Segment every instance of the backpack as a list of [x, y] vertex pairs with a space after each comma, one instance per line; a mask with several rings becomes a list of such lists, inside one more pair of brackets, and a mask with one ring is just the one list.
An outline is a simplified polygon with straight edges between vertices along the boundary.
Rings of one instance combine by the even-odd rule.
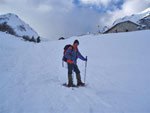
[[71, 47], [72, 47], [72, 51], [71, 52], [73, 51], [73, 46], [69, 44], [65, 46], [64, 49], [63, 56], [62, 60], [66, 62], [67, 62], [67, 57], [66, 59], [65, 54], [68, 48]]

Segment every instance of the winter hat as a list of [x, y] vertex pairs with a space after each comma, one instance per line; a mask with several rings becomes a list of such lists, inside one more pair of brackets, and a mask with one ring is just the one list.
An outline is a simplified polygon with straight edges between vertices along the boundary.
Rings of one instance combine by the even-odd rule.
[[79, 45], [79, 41], [77, 40], [75, 40], [73, 44], [78, 43]]

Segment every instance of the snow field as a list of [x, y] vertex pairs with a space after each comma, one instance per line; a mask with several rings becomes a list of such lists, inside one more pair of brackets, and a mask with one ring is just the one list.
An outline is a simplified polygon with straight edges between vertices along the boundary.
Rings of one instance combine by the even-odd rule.
[[[150, 111], [149, 104], [150, 106], [150, 92], [149, 88], [150, 84], [150, 60], [149, 62], [150, 54], [150, 37], [149, 39], [150, 31], [139, 31], [137, 32], [112, 34], [98, 35], [87, 35], [80, 37], [72, 37], [69, 39], [61, 41], [48, 41], [38, 44], [26, 42], [7, 34], [0, 32], [0, 56], [1, 60], [0, 67], [0, 113], [149, 113]], [[63, 47], [67, 44], [73, 43], [74, 39], [78, 39], [80, 43], [79, 48], [80, 52], [85, 56], [88, 56], [86, 83], [89, 85], [85, 88], [74, 88], [74, 90], [61, 86], [62, 83], [67, 82], [67, 69], [62, 67], [62, 62], [61, 62], [63, 51]], [[81, 72], [82, 81], [84, 79], [85, 61], [78, 60], [78, 65]], [[74, 75], [74, 82], [76, 83], [75, 73]]]

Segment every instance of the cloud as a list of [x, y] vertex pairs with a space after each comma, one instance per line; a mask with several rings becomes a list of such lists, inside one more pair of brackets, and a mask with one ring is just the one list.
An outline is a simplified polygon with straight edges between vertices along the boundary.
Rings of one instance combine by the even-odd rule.
[[114, 7], [114, 5], [117, 5], [115, 4], [119, 2], [123, 0], [79, 0], [82, 5], [96, 6], [98, 8], [102, 10], [103, 9], [108, 9]]
[[[73, 2], [73, 0], [35, 0], [3, 0], [3, 4], [0, 4], [0, 13], [14, 13], [16, 14], [27, 23], [37, 31], [41, 36], [52, 39], [58, 38], [62, 36], [67, 37], [74, 35], [85, 34], [83, 33], [90, 32], [96, 32], [97, 30], [97, 25], [99, 22], [100, 14], [92, 9], [88, 8], [78, 8]], [[107, 2], [103, 2], [104, 5]], [[100, 2], [96, 2], [94, 3], [98, 3]]]
[[109, 6], [107, 5], [112, 1], [110, 0], [79, 0], [82, 4], [91, 5], [95, 5], [100, 7], [101, 5], [105, 6]]
[[[59, 30], [63, 30], [61, 31], [63, 35], [64, 30], [62, 28], [66, 25], [63, 25], [63, 20], [67, 19], [66, 18], [65, 14], [70, 13], [73, 7], [74, 7], [73, 0], [62, 0], [64, 1], [56, 0], [18, 0], [3, 0], [0, 5], [0, 14], [10, 13], [14, 13], [18, 15], [18, 16], [32, 27], [41, 35], [44, 37], [51, 38], [53, 39], [57, 37], [57, 38], [61, 36], [57, 34], [59, 34]], [[66, 35], [64, 36], [67, 36], [67, 32]]]
[[57, 0], [35, 0], [37, 1], [33, 0], [2, 0], [1, 4], [0, 5], [1, 6], [0, 9], [2, 9], [2, 7], [5, 8], [6, 11], [13, 11], [22, 10], [25, 14], [26, 12], [26, 11], [30, 10], [30, 13], [38, 11], [41, 11], [41, 13], [53, 11], [60, 12], [67, 12], [69, 11], [74, 7], [73, 0], [65, 0], [61, 1]]
[[[102, 26], [106, 25], [108, 26], [112, 25], [112, 24], [116, 19], [121, 18], [125, 16], [128, 16], [133, 14], [138, 13], [144, 10], [149, 7], [150, 7], [150, 1], [148, 0], [141, 0], [143, 1], [139, 0], [128, 0], [124, 1], [123, 5], [122, 3], [121, 9], [117, 8], [112, 11], [108, 10], [106, 14], [104, 14], [100, 20], [100, 23], [104, 25]], [[105, 24], [104, 22], [105, 20]]]
[[[23, 20], [27, 23], [34, 29], [42, 36], [51, 39], [57, 39], [63, 36], [64, 37], [71, 37], [69, 36], [84, 34], [88, 32], [95, 32], [99, 30], [97, 28], [98, 24], [101, 26], [107, 25], [111, 25], [115, 19], [128, 15], [131, 15], [132, 13], [136, 13], [145, 9], [150, 6], [150, 1], [148, 0], [143, 0], [141, 3], [141, 0], [124, 0], [123, 4], [118, 8], [118, 7], [117, 3], [121, 1], [119, 0], [79, 0], [79, 5], [74, 1], [76, 0], [2, 0], [1, 4], [0, 5], [0, 14], [9, 13], [14, 13], [16, 14]], [[96, 9], [92, 8], [88, 7], [83, 7], [87, 5], [88, 6], [97, 7]], [[105, 12], [100, 12], [102, 10]], [[97, 10], [98, 7], [99, 10]]]
[[0, 4], [0, 13], [14, 13], [16, 14], [23, 20], [27, 23], [34, 29], [42, 36], [51, 39], [57, 39], [63, 36], [64, 37], [71, 37], [69, 36], [84, 34], [88, 32], [96, 32], [97, 30], [97, 25], [99, 21], [100, 14], [89, 8], [79, 8], [74, 4], [74, 0], [35, 0], [2, 0], [5, 2], [2, 4]]
[[45, 12], [50, 12], [52, 9], [52, 7], [46, 4], [40, 4], [38, 7], [38, 11]]
[[[53, 37], [58, 38], [62, 36], [67, 37], [71, 36], [76, 35], [84, 34], [91, 31], [94, 32], [97, 30], [97, 24], [99, 20], [99, 17], [100, 15], [92, 10], [88, 9], [81, 9], [75, 8], [70, 11], [71, 12], [63, 13], [57, 13], [53, 12], [46, 18], [44, 18], [47, 22], [40, 26], [41, 27], [44, 29], [44, 27], [50, 29], [44, 33], [48, 36], [52, 36]], [[47, 24], [48, 23], [50, 24]]]

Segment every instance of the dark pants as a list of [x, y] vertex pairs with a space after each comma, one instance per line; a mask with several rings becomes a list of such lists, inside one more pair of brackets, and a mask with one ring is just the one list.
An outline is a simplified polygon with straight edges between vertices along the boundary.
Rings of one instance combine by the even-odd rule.
[[75, 64], [66, 63], [68, 64], [68, 73], [69, 75], [72, 74], [73, 69], [77, 76], [78, 75], [80, 74], [80, 70], [79, 70], [77, 65]]

